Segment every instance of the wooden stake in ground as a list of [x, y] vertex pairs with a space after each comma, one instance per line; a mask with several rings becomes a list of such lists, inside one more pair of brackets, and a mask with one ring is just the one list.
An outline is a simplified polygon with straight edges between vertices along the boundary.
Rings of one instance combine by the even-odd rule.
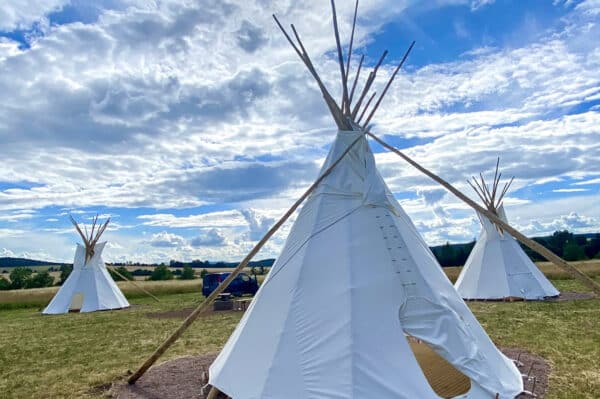
[[158, 359], [185, 331], [205, 309], [207, 309], [217, 296], [222, 293], [242, 270], [247, 266], [249, 262], [264, 245], [287, 220], [301, 204], [333, 170], [363, 136], [363, 134], [353, 141], [337, 160], [326, 170], [319, 177], [292, 206], [253, 248], [250, 252], [221, 284], [190, 314], [176, 331], [166, 340], [157, 349], [144, 363], [128, 380], [129, 384], [134, 384]]
[[368, 135], [384, 147], [398, 155], [410, 164], [440, 184], [445, 188], [477, 211], [489, 218], [493, 223], [500, 227], [522, 243], [562, 269], [588, 287], [593, 290], [596, 296], [600, 296], [600, 285], [588, 276], [540, 244], [524, 235], [499, 218], [497, 215], [482, 207], [441, 178], [419, 164], [394, 147], [390, 145], [368, 131]]

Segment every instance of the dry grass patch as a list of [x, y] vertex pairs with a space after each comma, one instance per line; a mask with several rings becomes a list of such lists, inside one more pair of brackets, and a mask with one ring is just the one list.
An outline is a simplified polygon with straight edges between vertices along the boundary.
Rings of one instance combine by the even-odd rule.
[[[0, 291], [0, 309], [10, 309], [31, 307], [40, 309], [47, 305], [59, 289], [59, 287], [45, 287], [47, 288], [26, 289], [18, 290]], [[199, 278], [194, 280], [178, 280], [156, 281], [136, 281], [136, 283], [156, 296], [195, 292], [201, 293], [202, 282]], [[121, 281], [116, 283], [128, 299], [146, 297], [148, 296], [130, 283], [125, 281]]]

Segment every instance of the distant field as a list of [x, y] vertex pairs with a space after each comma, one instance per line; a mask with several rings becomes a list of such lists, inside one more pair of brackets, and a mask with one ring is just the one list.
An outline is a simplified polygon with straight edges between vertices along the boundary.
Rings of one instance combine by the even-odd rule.
[[[20, 308], [29, 307], [36, 307], [40, 308], [46, 305], [58, 291], [59, 287], [49, 287], [45, 288], [0, 291], [0, 309]], [[202, 284], [199, 278], [194, 280], [179, 280], [157, 281], [138, 281], [136, 283], [155, 295], [166, 295], [195, 292], [201, 293]], [[118, 285], [128, 299], [143, 297], [148, 296], [128, 282], [120, 281]]]
[[[0, 309], [9, 309], [31, 307], [36, 307], [41, 308], [48, 304], [60, 287], [54, 286], [55, 287], [0, 291]], [[148, 281], [141, 279], [137, 279], [135, 283], [155, 295], [168, 295], [194, 292], [201, 293], [202, 283], [201, 279], [199, 278], [192, 280], [178, 280], [178, 279], [162, 281]], [[128, 299], [143, 297], [147, 297], [147, 295], [127, 281], [118, 281], [118, 285]], [[256, 278], [260, 284], [263, 281], [265, 276], [260, 275]], [[211, 272], [219, 271], [223, 269], [211, 269]], [[231, 272], [231, 269], [226, 270]]]
[[[0, 291], [0, 309], [31, 307], [44, 307], [51, 299], [60, 287], [50, 287], [46, 288], [21, 290]], [[136, 282], [155, 295], [161, 295], [194, 292], [201, 292], [201, 282], [200, 278], [192, 280], [145, 281], [146, 277], [137, 277]], [[567, 273], [550, 263], [545, 262], [537, 264], [546, 276], [554, 280], [567, 279], [571, 278]], [[600, 259], [573, 263], [591, 277], [600, 277]], [[129, 282], [118, 282], [118, 284], [128, 298], [134, 298], [147, 296]], [[455, 282], [462, 267], [447, 267], [443, 269], [451, 281]], [[219, 272], [231, 272], [232, 268], [213, 268], [207, 270], [212, 273]], [[259, 283], [263, 281], [265, 276], [257, 276]], [[201, 269], [195, 269], [198, 278]], [[58, 282], [58, 273], [50, 273], [55, 275]], [[246, 268], [245, 272], [250, 273], [250, 269]]]

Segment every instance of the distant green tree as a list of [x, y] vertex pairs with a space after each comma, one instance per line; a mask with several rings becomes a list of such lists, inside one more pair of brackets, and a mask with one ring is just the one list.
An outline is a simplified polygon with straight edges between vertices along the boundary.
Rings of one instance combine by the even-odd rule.
[[[124, 276], [129, 280], [134, 280], [134, 278], [132, 274], [126, 267], [122, 266], [115, 268], [117, 272]], [[111, 269], [113, 268], [107, 268], [110, 274], [114, 281], [123, 281], [125, 280]]]
[[18, 289], [25, 288], [29, 279], [30, 279], [32, 274], [32, 270], [28, 268], [18, 267], [12, 270], [9, 275], [11, 282], [11, 289]]
[[597, 233], [593, 238], [589, 239], [584, 248], [585, 253], [588, 258], [593, 258], [598, 255], [600, 255], [600, 233]]
[[40, 288], [49, 287], [54, 284], [54, 279], [48, 271], [43, 271], [35, 274], [27, 280], [25, 284], [25, 288]]
[[563, 257], [563, 251], [567, 242], [575, 242], [573, 234], [567, 230], [557, 231], [552, 234], [547, 240], [547, 244], [548, 248], [558, 255]]
[[563, 258], [568, 261], [575, 261], [582, 260], [586, 258], [585, 253], [582, 247], [581, 247], [574, 241], [568, 241], [564, 244], [563, 251]]
[[449, 242], [442, 246], [439, 255], [439, 262], [441, 266], [456, 266], [456, 253], [455, 249], [451, 246]]
[[195, 276], [194, 271], [192, 267], [188, 265], [187, 265], [183, 267], [183, 270], [179, 278], [179, 279], [184, 280], [191, 280], [195, 278]]
[[200, 273], [200, 277], [203, 278], [210, 273], [208, 271], [207, 269], [202, 269]]
[[257, 274], [261, 275], [263, 275], [267, 272], [266, 271], [264, 266], [260, 266], [259, 269], [259, 273]]
[[5, 278], [0, 276], [0, 290], [7, 290], [11, 289], [11, 283]]
[[73, 267], [74, 266], [66, 264], [60, 266], [60, 274], [59, 283], [57, 284], [61, 285], [65, 282], [69, 275], [71, 274]]
[[149, 280], [157, 281], [164, 280], [170, 280], [174, 278], [172, 271], [165, 265], [160, 265], [156, 267], [155, 268], [149, 278]]

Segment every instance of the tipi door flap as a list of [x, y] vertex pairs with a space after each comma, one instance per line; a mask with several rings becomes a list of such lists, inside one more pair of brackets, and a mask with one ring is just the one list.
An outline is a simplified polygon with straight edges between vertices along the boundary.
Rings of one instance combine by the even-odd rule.
[[435, 303], [424, 297], [411, 298], [401, 307], [399, 315], [403, 331], [407, 334], [427, 343], [437, 354], [470, 379], [471, 389], [467, 395], [459, 397], [470, 398], [482, 398], [478, 392], [483, 391], [475, 387], [479, 385], [478, 381], [486, 380], [486, 361], [478, 347], [477, 340], [466, 325], [464, 320], [452, 309]]
[[514, 292], [511, 288], [511, 296], [521, 296], [526, 297], [528, 293], [534, 292], [537, 290], [538, 284], [535, 278], [531, 272], [518, 272], [516, 273], [508, 273], [509, 287], [514, 288], [518, 292]]
[[69, 310], [79, 310], [83, 307], [84, 296], [82, 292], [77, 292], [72, 296], [71, 301], [69, 308]]

